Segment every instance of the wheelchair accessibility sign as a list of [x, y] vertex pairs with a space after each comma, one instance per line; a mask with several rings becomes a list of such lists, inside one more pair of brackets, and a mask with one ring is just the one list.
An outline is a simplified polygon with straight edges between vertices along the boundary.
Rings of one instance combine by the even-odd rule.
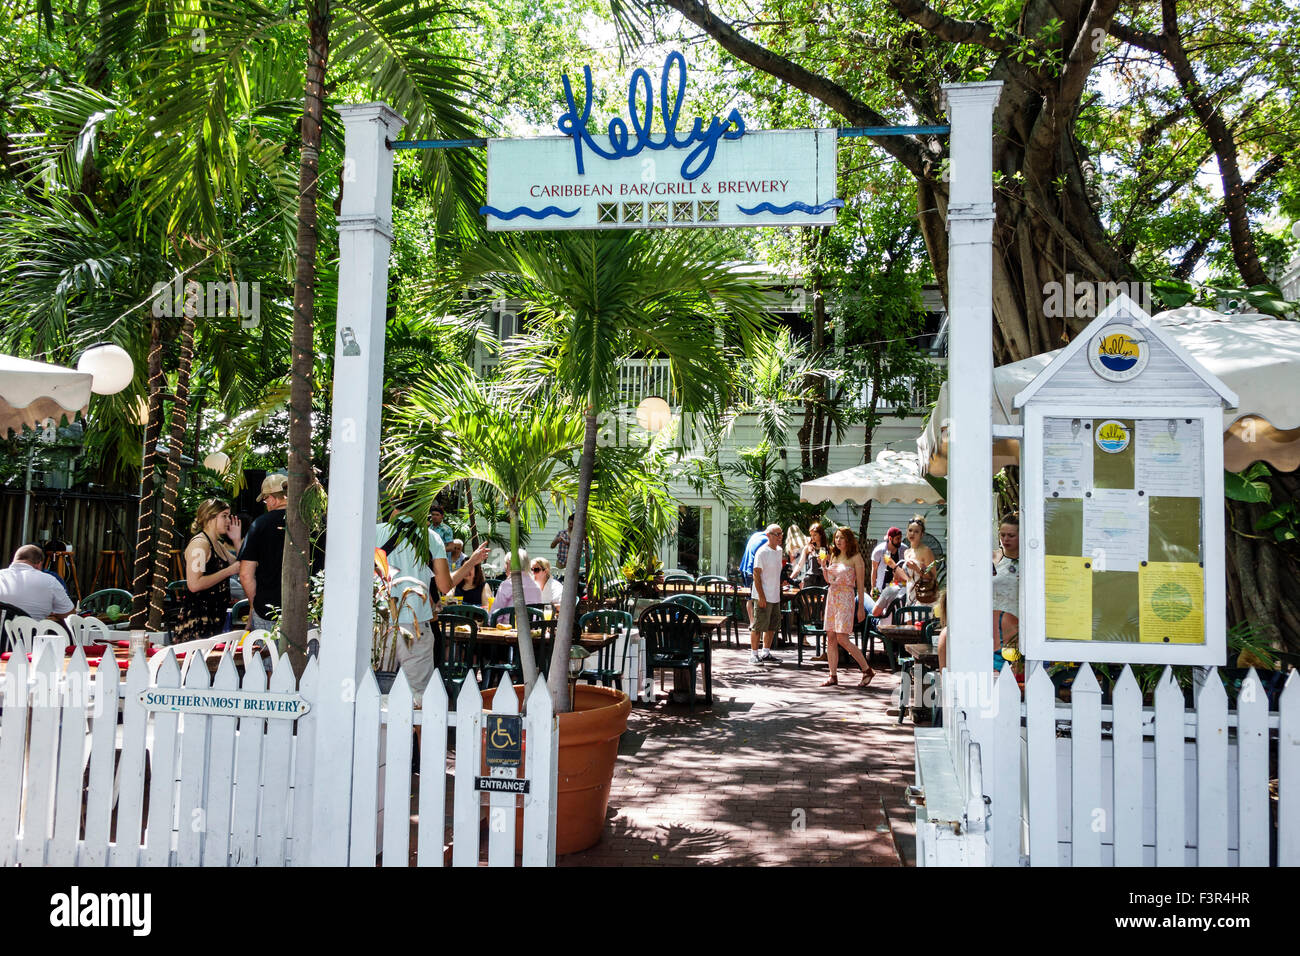
[[491, 714], [487, 716], [486, 729], [487, 743], [485, 760], [488, 767], [515, 768], [520, 766], [522, 759], [522, 718], [517, 715], [505, 715]]

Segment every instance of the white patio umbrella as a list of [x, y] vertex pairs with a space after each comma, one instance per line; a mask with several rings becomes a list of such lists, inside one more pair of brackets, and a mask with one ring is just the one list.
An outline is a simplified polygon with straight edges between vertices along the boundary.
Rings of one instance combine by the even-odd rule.
[[19, 431], [25, 426], [34, 426], [53, 418], [57, 424], [63, 417], [72, 418], [79, 412], [84, 414], [88, 408], [93, 377], [90, 373], [6, 355], [0, 355], [0, 434]]
[[[1227, 315], [1197, 307], [1185, 307], [1156, 314], [1152, 320], [1171, 333], [1176, 342], [1239, 396], [1240, 406], [1224, 411], [1224, 462], [1227, 469], [1238, 472], [1256, 461], [1263, 460], [1286, 472], [1300, 467], [1300, 324], [1257, 314]], [[1058, 354], [1053, 351], [994, 369], [993, 421], [995, 425], [1019, 424], [1019, 417], [1012, 400]], [[931, 475], [947, 474], [947, 421], [950, 416], [946, 383], [942, 388], [933, 415], [917, 442], [919, 452]], [[994, 441], [994, 468], [1019, 462], [1019, 443], [1013, 439]]]
[[800, 500], [811, 502], [829, 501], [834, 504], [849, 502], [862, 504], [868, 501], [928, 504], [941, 502], [941, 497], [922, 475], [918, 456], [912, 452], [882, 450], [873, 462], [867, 463], [800, 484]]

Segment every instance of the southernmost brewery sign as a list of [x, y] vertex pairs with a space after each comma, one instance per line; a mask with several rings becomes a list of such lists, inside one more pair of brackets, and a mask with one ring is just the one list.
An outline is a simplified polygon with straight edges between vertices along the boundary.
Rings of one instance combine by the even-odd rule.
[[181, 687], [174, 689], [153, 688], [140, 693], [139, 700], [146, 709], [178, 713], [206, 714], [220, 716], [296, 719], [305, 715], [310, 709], [310, 704], [298, 694], [248, 692], [232, 690], [192, 690]]
[[686, 83], [686, 64], [681, 52], [670, 53], [660, 76], [659, 105], [663, 133], [654, 133], [656, 116], [650, 75], [644, 68], [634, 71], [628, 87], [628, 117], [610, 119], [606, 136], [588, 132], [593, 92], [591, 68], [584, 68], [585, 103], [578, 105], [568, 75], [562, 76], [567, 109], [556, 124], [564, 136], [523, 139], [495, 139], [488, 142], [488, 202], [480, 209], [491, 231], [831, 224], [843, 202], [835, 197], [837, 132], [833, 129], [749, 132], [735, 108], [726, 119], [694, 119], [687, 133], [678, 130]]

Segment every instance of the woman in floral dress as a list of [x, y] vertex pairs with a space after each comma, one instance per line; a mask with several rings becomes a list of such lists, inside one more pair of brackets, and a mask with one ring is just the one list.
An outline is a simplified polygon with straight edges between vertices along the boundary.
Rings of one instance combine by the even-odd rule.
[[828, 591], [825, 607], [824, 626], [827, 636], [827, 660], [830, 677], [819, 686], [834, 686], [838, 684], [837, 669], [840, 648], [847, 650], [863, 672], [858, 687], [866, 687], [876, 675], [861, 651], [850, 639], [856, 621], [864, 621], [866, 616], [865, 567], [854, 533], [846, 528], [839, 528], [835, 532], [828, 562], [824, 570]]

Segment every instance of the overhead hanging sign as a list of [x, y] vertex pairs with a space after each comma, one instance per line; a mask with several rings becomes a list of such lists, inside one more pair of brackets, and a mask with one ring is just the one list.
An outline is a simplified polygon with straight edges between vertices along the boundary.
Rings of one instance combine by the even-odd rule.
[[568, 76], [562, 76], [567, 109], [556, 124], [565, 136], [488, 140], [487, 203], [480, 208], [490, 230], [609, 229], [831, 224], [843, 202], [835, 196], [837, 136], [835, 129], [749, 132], [736, 108], [726, 118], [694, 119], [688, 129], [680, 114], [685, 93], [686, 65], [682, 53], [670, 53], [660, 76], [658, 118], [655, 111], [650, 74], [644, 69], [634, 71], [628, 87], [628, 118], [610, 118], [605, 136], [588, 132], [593, 95], [591, 69], [584, 68], [584, 99], [579, 106]]

